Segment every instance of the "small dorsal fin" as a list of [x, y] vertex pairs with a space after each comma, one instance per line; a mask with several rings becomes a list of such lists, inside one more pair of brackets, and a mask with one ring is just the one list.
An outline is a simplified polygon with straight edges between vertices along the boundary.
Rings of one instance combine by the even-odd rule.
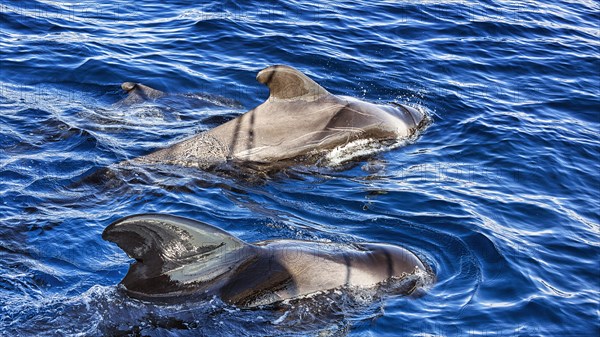
[[132, 101], [128, 103], [136, 103], [140, 101], [151, 99], [157, 99], [162, 97], [166, 95], [165, 93], [159, 90], [152, 88], [141, 83], [129, 82], [125, 82], [121, 84], [121, 88], [128, 93], [128, 98], [125, 99]]
[[128, 92], [134, 89], [137, 85], [137, 83], [133, 82], [125, 82], [121, 84], [121, 88], [126, 92]]
[[150, 296], [160, 296], [174, 289], [171, 282], [175, 282], [181, 286], [191, 282], [207, 281], [227, 272], [247, 256], [240, 253], [240, 249], [248, 246], [244, 242], [218, 228], [193, 220], [176, 216], [156, 214], [142, 214], [128, 217], [118, 220], [107, 227], [102, 234], [103, 239], [115, 243], [131, 257], [137, 259], [122, 282], [129, 291]]
[[300, 99], [312, 101], [329, 94], [328, 91], [304, 74], [292, 67], [284, 65], [274, 65], [261, 70], [256, 77], [259, 82], [268, 86], [270, 91], [270, 99]]

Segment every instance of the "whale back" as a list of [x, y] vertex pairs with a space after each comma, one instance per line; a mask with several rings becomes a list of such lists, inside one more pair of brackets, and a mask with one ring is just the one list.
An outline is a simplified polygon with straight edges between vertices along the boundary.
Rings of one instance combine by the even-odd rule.
[[[382, 282], [395, 278], [401, 279], [427, 269], [415, 254], [399, 246], [374, 243], [352, 244], [354, 245], [293, 240], [269, 240], [248, 244], [217, 228], [194, 220], [169, 215], [143, 214], [123, 218], [109, 225], [103, 233], [103, 239], [114, 242], [135, 260], [125, 277], [121, 282], [130, 297], [166, 302], [185, 301], [196, 298], [214, 295], [218, 296], [225, 302], [247, 308], [276, 303], [282, 300], [298, 298], [321, 291], [349, 287], [375, 287]], [[404, 293], [411, 293], [419, 284], [415, 278]]]
[[[257, 73], [256, 80], [269, 87], [269, 96], [265, 102], [236, 118], [193, 137], [135, 160], [145, 163], [162, 163], [194, 167], [199, 167], [203, 169], [227, 167], [227, 163], [249, 165], [253, 164], [282, 165], [301, 161], [308, 162], [318, 162], [324, 153], [339, 146], [343, 146], [357, 140], [382, 141], [395, 140], [413, 135], [424, 123], [424, 114], [416, 109], [399, 104], [376, 104], [349, 97], [332, 94], [306, 75], [290, 66], [276, 65], [265, 68]], [[126, 89], [135, 88], [132, 83]]]
[[253, 256], [251, 246], [223, 231], [215, 227], [193, 220], [176, 216], [155, 214], [143, 214], [123, 218], [109, 225], [102, 234], [103, 239], [116, 243], [124, 251], [135, 260], [122, 282], [129, 294], [135, 298], [169, 299], [189, 293], [197, 293], [200, 288], [209, 291], [218, 285], [220, 280], [225, 281], [229, 272]]
[[235, 119], [208, 131], [208, 135], [220, 140], [225, 146], [226, 158], [247, 162], [274, 162], [328, 150], [360, 138], [367, 138], [388, 140], [411, 135], [420, 125], [423, 116], [414, 117], [413, 109], [402, 106], [382, 105], [362, 101], [351, 97], [339, 96], [330, 93], [305, 74], [289, 66], [275, 65], [261, 70], [257, 75], [257, 80], [269, 88], [269, 98], [262, 104]]

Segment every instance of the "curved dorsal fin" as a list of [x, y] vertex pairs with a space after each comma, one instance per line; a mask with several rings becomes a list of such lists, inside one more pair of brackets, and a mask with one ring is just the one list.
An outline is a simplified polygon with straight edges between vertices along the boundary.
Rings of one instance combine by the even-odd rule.
[[130, 82], [125, 82], [121, 84], [121, 88], [127, 93], [127, 97], [118, 102], [117, 105], [129, 105], [143, 102], [147, 100], [152, 100], [160, 98], [167, 95], [161, 91], [147, 86], [140, 83]]
[[163, 296], [172, 291], [181, 290], [171, 283], [177, 281], [180, 286], [191, 282], [208, 281], [229, 271], [248, 256], [239, 252], [247, 244], [226, 232], [218, 228], [190, 219], [175, 216], [158, 214], [141, 214], [123, 218], [109, 225], [102, 234], [102, 238], [115, 243], [131, 257], [135, 258], [137, 262], [133, 264], [122, 282], [129, 291], [147, 296]]
[[329, 94], [329, 92], [307, 76], [301, 72], [292, 67], [283, 65], [274, 65], [261, 70], [256, 77], [259, 82], [268, 86], [270, 91], [270, 95], [269, 99], [300, 99], [312, 101]]

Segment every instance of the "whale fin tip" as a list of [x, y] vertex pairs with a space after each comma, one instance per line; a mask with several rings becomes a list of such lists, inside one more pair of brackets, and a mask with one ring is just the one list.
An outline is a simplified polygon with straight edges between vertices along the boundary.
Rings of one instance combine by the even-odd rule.
[[121, 87], [124, 91], [128, 92], [132, 90], [136, 87], [137, 84], [133, 82], [125, 82], [121, 84]]
[[294, 99], [315, 100], [329, 94], [329, 92], [307, 76], [293, 67], [282, 65], [274, 65], [261, 70], [257, 75], [257, 81], [268, 86], [270, 91], [270, 98], [281, 99]]

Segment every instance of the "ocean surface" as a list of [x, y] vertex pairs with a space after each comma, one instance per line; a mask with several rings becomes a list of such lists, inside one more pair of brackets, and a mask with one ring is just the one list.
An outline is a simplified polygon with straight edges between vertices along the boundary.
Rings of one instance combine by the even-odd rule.
[[[600, 332], [600, 178], [600, 4], [595, 1], [267, 1], [252, 6], [241, 1], [114, 1], [102, 4], [90, 1], [4, 1], [0, 5], [0, 336], [92, 336], [115, 335], [152, 336], [598, 336]], [[116, 245], [102, 240], [101, 233], [108, 224], [126, 215], [156, 212], [185, 216], [216, 225], [249, 242], [277, 238], [346, 243], [371, 241], [401, 245], [417, 253], [434, 271], [437, 279], [419, 296], [386, 295], [366, 290], [326, 294], [275, 310], [240, 310], [213, 299], [202, 303], [159, 305], [130, 299], [117, 288], [131, 261]], [[119, 171], [110, 179], [88, 179], [96, 172], [176, 142], [228, 120], [264, 102], [269, 90], [255, 80], [256, 72], [272, 64], [288, 64], [304, 72], [331, 92], [378, 103], [399, 102], [427, 111], [433, 122], [415, 139], [386, 151], [356, 151], [360, 156], [331, 153], [334, 165], [297, 165], [277, 172], [231, 175], [188, 168]], [[126, 106], [115, 104], [124, 97], [120, 83], [133, 80], [176, 95], [177, 99]], [[220, 106], [205, 97], [223, 97], [240, 102], [239, 107]]]

